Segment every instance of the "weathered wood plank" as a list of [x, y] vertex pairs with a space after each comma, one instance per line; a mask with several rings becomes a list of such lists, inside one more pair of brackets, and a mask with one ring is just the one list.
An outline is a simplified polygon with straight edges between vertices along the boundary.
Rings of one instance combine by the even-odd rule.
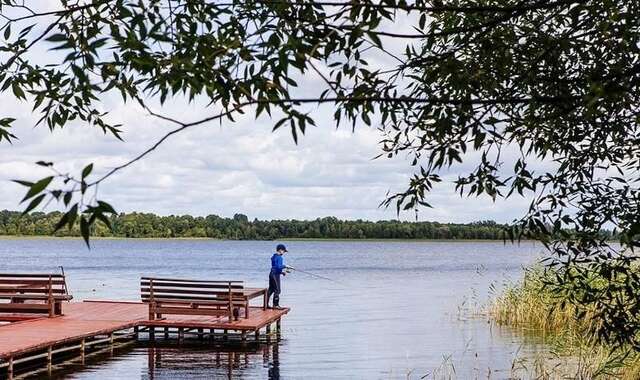
[[[13, 299], [38, 300], [46, 300], [50, 297], [48, 295], [36, 294], [0, 294], [0, 299]], [[51, 298], [58, 301], [63, 300], [70, 300], [73, 298], [70, 295], [52, 294]]]
[[[196, 283], [176, 282], [166, 282], [162, 280], [152, 282], [155, 287], [169, 287], [192, 288], [215, 289], [229, 289], [229, 284], [210, 283], [200, 282]], [[231, 287], [233, 289], [243, 289], [243, 285], [239, 284], [232, 284]], [[150, 281], [141, 281], [142, 287], [150, 287]]]
[[32, 278], [46, 278], [48, 279], [49, 277], [56, 278], [61, 278], [65, 277], [61, 274], [57, 274], [53, 273], [52, 274], [44, 273], [0, 273], [0, 278], [6, 277], [13, 278], [15, 277], [20, 278], [25, 278], [23, 277]]
[[[0, 284], [23, 284], [30, 285], [45, 286], [49, 284], [49, 280], [35, 279], [18, 279], [0, 278]], [[66, 281], [62, 280], [52, 279], [52, 285], [64, 285]]]
[[[224, 288], [226, 290], [211, 290], [189, 289], [178, 289], [159, 287], [154, 284], [153, 291], [154, 289], [154, 294], [162, 293], [173, 294], [192, 294], [213, 295], [217, 295], [228, 294], [228, 287]], [[241, 288], [238, 288], [240, 291], [233, 289], [232, 294], [240, 296], [245, 295]], [[141, 294], [146, 294], [150, 293], [151, 288], [147, 287], [141, 287]]]

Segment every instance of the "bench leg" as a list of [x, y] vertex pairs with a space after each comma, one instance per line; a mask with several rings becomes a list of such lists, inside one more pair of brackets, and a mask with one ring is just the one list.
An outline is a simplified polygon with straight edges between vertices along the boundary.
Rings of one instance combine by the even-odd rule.
[[63, 315], [62, 308], [62, 302], [56, 302], [54, 308], [54, 314], [57, 315]]
[[7, 379], [9, 380], [13, 380], [14, 370], [14, 358], [12, 357], [10, 357], [7, 369]]
[[151, 303], [149, 305], [149, 320], [154, 320], [155, 318], [155, 304]]
[[244, 306], [245, 312], [245, 318], [249, 318], [249, 304], [248, 300], [245, 304], [245, 308]]
[[51, 376], [52, 370], [52, 363], [53, 359], [52, 354], [53, 356], [53, 351], [51, 346], [49, 346], [47, 352], [47, 372], [49, 376]]

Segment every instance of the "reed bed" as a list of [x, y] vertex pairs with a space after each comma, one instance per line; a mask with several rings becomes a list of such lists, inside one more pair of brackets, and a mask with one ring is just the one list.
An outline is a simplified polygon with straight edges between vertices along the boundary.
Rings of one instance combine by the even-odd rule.
[[581, 318], [577, 318], [576, 307], [568, 303], [563, 303], [546, 285], [549, 281], [541, 267], [536, 267], [526, 271], [523, 281], [507, 286], [502, 293], [491, 302], [488, 309], [490, 317], [497, 325], [505, 326], [541, 340], [551, 348], [549, 355], [532, 359], [535, 372], [534, 378], [547, 379], [573, 378], [578, 379], [610, 379], [633, 380], [640, 379], [640, 353], [628, 347], [614, 347], [598, 341], [595, 334], [598, 321], [590, 309]]

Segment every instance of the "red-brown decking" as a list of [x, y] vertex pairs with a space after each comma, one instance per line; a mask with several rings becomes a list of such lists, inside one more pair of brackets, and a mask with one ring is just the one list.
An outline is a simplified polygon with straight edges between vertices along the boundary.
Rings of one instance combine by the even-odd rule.
[[82, 339], [110, 333], [138, 326], [216, 329], [223, 329], [243, 331], [256, 331], [278, 320], [284, 315], [288, 313], [289, 309], [276, 310], [257, 307], [251, 307], [249, 318], [245, 318], [241, 315], [238, 321], [229, 322], [228, 317], [194, 316], [178, 316], [166, 315], [167, 319], [148, 321], [148, 305], [136, 302], [90, 301], [88, 302], [76, 302], [65, 304], [63, 310], [65, 315], [52, 318], [37, 318], [0, 326], [0, 359], [5, 359], [44, 349], [51, 346], [74, 342]]

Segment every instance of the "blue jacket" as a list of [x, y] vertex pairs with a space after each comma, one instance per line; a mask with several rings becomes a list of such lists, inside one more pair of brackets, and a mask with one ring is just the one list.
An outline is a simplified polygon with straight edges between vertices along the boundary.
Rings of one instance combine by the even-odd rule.
[[272, 273], [279, 275], [282, 273], [285, 267], [284, 260], [283, 256], [278, 254], [274, 254], [271, 258], [271, 269]]

